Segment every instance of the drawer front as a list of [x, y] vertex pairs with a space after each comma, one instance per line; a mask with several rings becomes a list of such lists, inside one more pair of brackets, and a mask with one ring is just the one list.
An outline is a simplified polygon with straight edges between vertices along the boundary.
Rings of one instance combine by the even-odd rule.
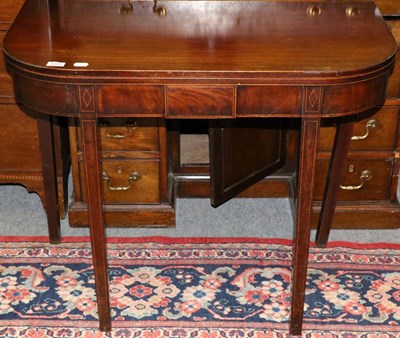
[[[377, 150], [392, 150], [395, 146], [399, 114], [399, 107], [393, 106], [384, 106], [379, 108], [377, 113], [369, 117], [363, 119], [356, 123], [354, 130], [350, 148], [350, 150], [358, 151]], [[333, 144], [334, 136], [336, 128], [332, 126], [322, 128], [319, 143], [319, 150], [326, 151], [331, 151]]]
[[[102, 151], [159, 151], [159, 143], [158, 120], [142, 118], [138, 119], [114, 118], [107, 119], [100, 119], [100, 127], [101, 147]], [[79, 132], [79, 148], [82, 149], [82, 136]]]
[[209, 87], [195, 86], [191, 87], [169, 86], [167, 92], [167, 117], [188, 117], [197, 118], [228, 117], [233, 117], [234, 95], [234, 87]]
[[[392, 20], [390, 21], [386, 21], [387, 24], [397, 42], [397, 45], [400, 46], [400, 20]], [[400, 14], [400, 9], [398, 14], [399, 16]]]
[[239, 86], [237, 89], [237, 116], [257, 116], [261, 114], [267, 115], [273, 113], [283, 115], [299, 115], [302, 111], [302, 87], [294, 86], [281, 87], [267, 86]]
[[[1, 57], [0, 64], [0, 97], [13, 97], [14, 95], [13, 90], [13, 86], [11, 77], [8, 73], [5, 68], [5, 65], [3, 60]], [[3, 39], [5, 35], [5, 32], [0, 31], [0, 50], [2, 50], [3, 44]]]
[[38, 140], [36, 119], [33, 118], [22, 112], [17, 105], [11, 104], [1, 104], [0, 109], [0, 170], [4, 171], [15, 172], [15, 170], [28, 171], [41, 171], [41, 164]]
[[23, 4], [24, 0], [1, 0], [0, 3], [0, 25], [1, 29], [8, 29], [9, 25], [13, 22], [15, 18]]
[[99, 115], [110, 115], [114, 114], [119, 116], [133, 114], [140, 116], [158, 116], [163, 117], [165, 108], [164, 99], [164, 86], [139, 85], [101, 85], [97, 87], [98, 105]]
[[375, 2], [383, 15], [399, 15], [400, 13], [400, 2], [397, 0], [375, 0]]
[[387, 87], [385, 97], [389, 99], [400, 99], [400, 51], [397, 51], [396, 57], [396, 61], [393, 72], [390, 76]]
[[[396, 61], [394, 69], [389, 79], [386, 95], [387, 98], [398, 99], [400, 98], [400, 51], [398, 50], [396, 57]], [[400, 46], [400, 20], [394, 21], [386, 21], [391, 31], [397, 42], [398, 46]]]
[[135, 150], [144, 151], [159, 151], [159, 144], [158, 121], [157, 119], [105, 119], [101, 121], [101, 129], [100, 127], [102, 150], [105, 151], [137, 151]]
[[[156, 204], [160, 203], [159, 172], [159, 161], [129, 160], [103, 160], [102, 163], [104, 200], [105, 204]], [[85, 182], [82, 161], [79, 162], [80, 167], [82, 182]], [[84, 202], [87, 202], [86, 191], [84, 191], [83, 198]], [[83, 190], [85, 185], [83, 184]]]
[[[387, 200], [390, 198], [391, 184], [391, 178], [393, 163], [392, 159], [383, 160], [363, 159], [348, 159], [342, 174], [341, 182], [341, 186], [338, 193], [338, 201], [370, 201]], [[317, 173], [316, 175], [314, 199], [320, 201], [322, 200], [329, 163], [329, 160], [319, 159], [316, 166]]]

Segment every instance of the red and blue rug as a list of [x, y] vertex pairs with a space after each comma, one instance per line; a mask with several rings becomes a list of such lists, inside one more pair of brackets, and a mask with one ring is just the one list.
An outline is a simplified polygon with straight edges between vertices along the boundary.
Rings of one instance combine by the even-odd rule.
[[[138, 239], [109, 239], [110, 288], [113, 323], [113, 331], [108, 335], [97, 330], [97, 315], [90, 247], [86, 238], [67, 239], [60, 245], [54, 246], [47, 244], [44, 238], [21, 242], [14, 238], [3, 238], [0, 247], [0, 337], [111, 337], [134, 338], [197, 337], [201, 338], [238, 337], [271, 338], [288, 337], [292, 249], [290, 241], [261, 239], [176, 239], [155, 237]], [[306, 297], [303, 337], [322, 338], [400, 338], [400, 245], [368, 245], [344, 243], [331, 243], [327, 249], [311, 248]]]

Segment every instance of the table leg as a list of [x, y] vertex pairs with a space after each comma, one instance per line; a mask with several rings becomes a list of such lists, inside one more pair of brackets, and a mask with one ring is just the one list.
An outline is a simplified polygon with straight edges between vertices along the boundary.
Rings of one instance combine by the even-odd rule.
[[99, 320], [99, 327], [101, 331], [111, 331], [111, 321], [109, 299], [108, 270], [104, 223], [102, 190], [101, 171], [99, 153], [99, 138], [96, 118], [81, 118], [80, 123], [82, 134], [83, 159], [86, 179], [89, 224], [95, 279], [96, 290]]
[[345, 121], [347, 122], [338, 123], [336, 130], [335, 139], [331, 157], [330, 165], [328, 173], [320, 215], [316, 237], [316, 245], [319, 247], [325, 247], [327, 244], [335, 209], [338, 189], [339, 189], [342, 170], [343, 165], [346, 160], [351, 138], [353, 133], [354, 121]]
[[48, 224], [49, 242], [53, 244], [58, 244], [61, 240], [60, 222], [59, 211], [57, 185], [57, 178], [55, 162], [55, 158], [54, 143], [52, 118], [48, 115], [42, 115], [37, 120], [38, 134], [42, 169], [44, 193], [44, 199], [46, 215]]
[[316, 118], [306, 118], [302, 120], [299, 168], [298, 188], [295, 237], [293, 252], [293, 259], [291, 313], [290, 332], [293, 335], [300, 335], [302, 330], [305, 293], [305, 289], [307, 274], [308, 257], [310, 237], [310, 221], [312, 209], [315, 175], [317, 145], [319, 133], [320, 119]]

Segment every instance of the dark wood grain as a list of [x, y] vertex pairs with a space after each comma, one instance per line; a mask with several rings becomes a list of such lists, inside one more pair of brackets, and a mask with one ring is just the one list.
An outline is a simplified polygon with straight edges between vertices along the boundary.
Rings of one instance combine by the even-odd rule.
[[22, 0], [4, 0], [0, 2], [0, 30], [7, 30], [11, 24], [14, 20], [20, 9], [24, 1]]
[[99, 114], [106, 113], [107, 115], [114, 114], [123, 116], [126, 113], [130, 113], [134, 112], [137, 116], [143, 115], [144, 116], [164, 116], [164, 86], [137, 86], [129, 85], [123, 86], [103, 85], [98, 87]]
[[376, 2], [379, 7], [379, 8], [384, 15], [390, 15], [399, 16], [400, 10], [400, 3], [396, 0], [378, 0], [374, 1]]
[[310, 221], [312, 209], [315, 178], [315, 162], [317, 151], [317, 147], [320, 119], [316, 118], [312, 119], [311, 118], [302, 120], [301, 132], [299, 170], [297, 207], [296, 216], [295, 238], [293, 250], [293, 259], [292, 266], [293, 270], [292, 279], [291, 318], [290, 334], [295, 335], [301, 335], [302, 327], [305, 290], [305, 286], [307, 275], [308, 256], [310, 236]]
[[53, 130], [53, 126], [51, 121], [52, 117], [48, 115], [38, 117], [37, 121], [40, 151], [43, 176], [44, 194], [44, 204], [46, 211], [50, 243], [57, 244], [61, 242], [60, 219], [58, 201], [57, 180], [56, 176], [57, 170], [56, 171], [55, 152]]
[[220, 118], [225, 117], [230, 118], [234, 116], [234, 87], [218, 87], [214, 88], [210, 87], [192, 86], [194, 87], [186, 86], [185, 87], [169, 86], [167, 94], [167, 102], [168, 106], [167, 111], [167, 117], [186, 118], [193, 116], [197, 116], [200, 118]]
[[[375, 108], [373, 116], [370, 112], [364, 116], [360, 114], [359, 119], [355, 125], [353, 135], [351, 135], [357, 138], [351, 141], [350, 150], [355, 152], [364, 151], [376, 151], [380, 153], [387, 151], [392, 152], [396, 141], [396, 132], [398, 128], [399, 120], [399, 107], [395, 106], [383, 106]], [[335, 125], [331, 122], [324, 125], [319, 140], [319, 150], [322, 152], [328, 152], [332, 150], [335, 133]]]
[[347, 156], [354, 127], [354, 121], [346, 121], [337, 125], [334, 144], [329, 168], [328, 172], [327, 183], [324, 194], [320, 215], [320, 219], [316, 236], [316, 244], [318, 247], [322, 247], [326, 246], [328, 240], [329, 232], [331, 226], [334, 213], [334, 207], [331, 206], [336, 204], [337, 196], [337, 192], [339, 188], [343, 165]]
[[[160, 147], [159, 142], [159, 119], [147, 119], [143, 118], [139, 119], [126, 119], [122, 118], [114, 119], [100, 119], [100, 132], [102, 152], [109, 158], [115, 157], [121, 152], [129, 152], [133, 154], [138, 151], [154, 152], [158, 152]], [[79, 140], [79, 150], [81, 146], [81, 140]], [[80, 132], [78, 136], [80, 138]]]
[[[107, 227], [130, 228], [158, 228], [174, 227], [175, 223], [175, 212], [174, 207], [168, 204], [161, 204], [145, 205], [141, 204], [127, 205], [113, 205], [109, 204], [104, 206], [105, 218]], [[86, 203], [74, 203], [71, 208], [72, 212], [69, 217], [70, 227], [87, 227], [89, 223], [88, 214], [88, 207]], [[134, 233], [134, 229], [131, 231]]]
[[273, 86], [239, 86], [237, 92], [237, 115], [246, 117], [255, 116], [262, 114], [267, 116], [277, 114], [290, 116], [302, 114], [302, 100], [303, 94], [302, 87], [296, 86], [288, 86], [284, 88]]
[[[380, 158], [357, 158], [346, 159], [345, 163], [342, 170], [340, 184], [343, 186], [358, 186], [363, 182], [360, 178], [364, 170], [368, 170], [372, 173], [372, 178], [365, 181], [361, 188], [353, 190], [347, 190], [339, 189], [337, 199], [344, 202], [355, 201], [368, 201], [371, 203], [375, 203], [379, 201], [391, 199], [391, 173], [393, 166], [394, 159], [387, 156], [392, 156], [392, 154], [387, 154], [383, 153]], [[325, 183], [329, 168], [329, 158], [324, 159], [318, 159], [317, 164], [317, 169], [318, 173], [316, 178], [317, 184], [314, 197], [315, 201], [321, 201], [323, 198]], [[362, 155], [367, 156], [364, 154], [359, 154]]]
[[[108, 204], [117, 204], [121, 205], [126, 204], [160, 204], [160, 195], [159, 182], [160, 178], [159, 167], [159, 160], [109, 160], [102, 159], [102, 173], [106, 174], [109, 178], [108, 180], [103, 179], [104, 202]], [[83, 190], [83, 202], [87, 202], [86, 189]], [[135, 180], [130, 178], [133, 173], [137, 173], [139, 179]], [[86, 176], [82, 167], [82, 177]]]
[[[13, 97], [13, 86], [12, 79], [10, 76], [6, 71], [4, 63], [0, 63], [0, 97]], [[6, 32], [4, 32], [0, 31], [0, 47], [2, 47], [2, 42]]]
[[275, 120], [271, 121], [247, 120], [220, 120], [210, 122], [209, 134], [210, 174], [211, 203], [214, 207], [218, 206], [242, 192], [260, 180], [284, 166], [285, 162], [286, 140], [286, 133], [280, 128], [280, 121]]
[[105, 225], [103, 211], [102, 184], [100, 180], [101, 174], [99, 155], [99, 137], [97, 127], [97, 119], [83, 116], [81, 119], [81, 125], [83, 137], [83, 152], [88, 194], [88, 213], [93, 261], [96, 284], [95, 282], [97, 299], [100, 330], [105, 331], [111, 330], [111, 318], [109, 300], [108, 271], [106, 247], [105, 234]]
[[[43, 181], [46, 180], [43, 176], [41, 161], [37, 120], [37, 114], [31, 112], [27, 115], [15, 102], [12, 77], [6, 71], [3, 59], [0, 59], [0, 66], [0, 184], [19, 184], [25, 187], [28, 191], [37, 193], [45, 206], [46, 199]], [[65, 125], [55, 123], [53, 130], [56, 167], [58, 168], [56, 177], [58, 196], [58, 200], [52, 205], [47, 206], [48, 211], [58, 207], [60, 216], [64, 218], [66, 214], [68, 194], [67, 187], [68, 166], [69, 166], [68, 140], [64, 133], [66, 129]], [[3, 39], [23, 4], [23, 0], [2, 0], [0, 4], [0, 50], [3, 46]], [[57, 242], [59, 235], [54, 235], [60, 230], [55, 230], [51, 236], [53, 242]], [[25, 212], [22, 208], [20, 212]]]
[[[132, 10], [121, 15], [121, 3], [114, 1], [65, 1], [27, 0], [4, 41], [5, 61], [13, 77], [16, 96], [20, 103], [33, 110], [52, 115], [77, 117], [82, 129], [83, 161], [85, 169], [89, 219], [99, 312], [100, 330], [111, 329], [103, 209], [98, 122], [99, 117], [133, 117], [153, 116], [161, 118], [236, 118], [237, 107], [244, 113], [248, 104], [254, 118], [294, 117], [302, 119], [292, 291], [291, 334], [301, 334], [307, 264], [320, 118], [346, 116], [355, 121], [355, 115], [382, 103], [388, 77], [393, 68], [396, 44], [373, 1], [319, 1], [308, 2], [284, 1], [165, 1], [166, 17], [153, 12], [153, 1], [132, 2]], [[273, 86], [271, 104], [256, 97], [266, 86]], [[334, 207], [334, 199], [324, 205], [328, 215]], [[66, 62], [63, 67], [48, 66], [49, 61]], [[87, 68], [74, 67], [74, 62], [88, 62]], [[238, 106], [238, 91], [251, 85], [253, 90], [241, 92]], [[342, 160], [337, 160], [337, 171], [342, 170]], [[346, 149], [349, 141], [345, 139], [340, 144]], [[166, 176], [166, 166], [160, 170]], [[165, 146], [161, 153], [166, 157]], [[326, 183], [335, 185], [338, 180]]]
[[[379, 67], [390, 59], [394, 51], [394, 41], [381, 17], [376, 15], [376, 5], [371, 1], [352, 2], [348, 1], [293, 2], [289, 1], [229, 1], [168, 1], [165, 5], [169, 11], [164, 18], [153, 14], [153, 1], [133, 2], [133, 11], [127, 15], [120, 15], [121, 2], [115, 1], [61, 1], [49, 3], [50, 10], [46, 0], [28, 0], [18, 18], [20, 24], [12, 26], [5, 40], [6, 53], [12, 56], [13, 60], [26, 66], [35, 65], [36, 70], [46, 73], [71, 74], [75, 78], [96, 71], [98, 76], [107, 76], [116, 72], [149, 78], [158, 73], [164, 77], [199, 78], [200, 74], [215, 77], [226, 77], [229, 72], [238, 72], [247, 77], [259, 76], [285, 79], [290, 72], [292, 79], [317, 78], [322, 82], [328, 79], [320, 77], [333, 77], [354, 74], [359, 74], [362, 69]], [[45, 67], [48, 61], [67, 62], [63, 69]], [[306, 15], [311, 4], [321, 8], [321, 16]], [[359, 14], [351, 17], [346, 15], [346, 8], [351, 6], [359, 8]], [[76, 62], [86, 62], [90, 65], [83, 70], [72, 66]], [[328, 18], [331, 24], [326, 24]]]

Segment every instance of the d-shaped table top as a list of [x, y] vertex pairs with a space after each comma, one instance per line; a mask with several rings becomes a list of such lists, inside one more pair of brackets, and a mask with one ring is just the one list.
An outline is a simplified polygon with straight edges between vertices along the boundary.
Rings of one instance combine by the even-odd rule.
[[[93, 1], [77, 0], [67, 1], [27, 0], [4, 41], [6, 62], [19, 86], [15, 86], [17, 99], [32, 110], [59, 115], [76, 116], [79, 109], [95, 105], [99, 116], [119, 116], [187, 118], [282, 117], [298, 117], [318, 114], [324, 117], [352, 114], [372, 108], [382, 100], [388, 75], [393, 65], [396, 44], [373, 1], [265, 1], [218, 1], [176, 0], [159, 2], [147, 1]], [[97, 86], [78, 91], [75, 85], [84, 83]]]
[[331, 79], [358, 74], [365, 74], [390, 62], [396, 47], [395, 42], [382, 19], [374, 2], [369, 0], [347, 1], [297, 1], [289, 0], [211, 1], [183, 0], [161, 1], [133, 1], [129, 2], [113, 1], [61, 0], [57, 1], [37, 0], [27, 0], [23, 8], [4, 41], [4, 49], [8, 58], [23, 68], [34, 69], [37, 73], [86, 78], [92, 74], [106, 76], [138, 76], [148, 78], [200, 78], [211, 76], [215, 78], [248, 78], [267, 77], [282, 81], [285, 77], [314, 79], [322, 84], [327, 76]]
[[[125, 2], [110, 0], [27, 0], [4, 40], [5, 61], [13, 77], [16, 99], [27, 108], [46, 114], [39, 119], [41, 151], [48, 205], [57, 198], [51, 133], [51, 115], [78, 116], [82, 133], [82, 150], [88, 200], [88, 208], [98, 303], [100, 329], [111, 329], [102, 193], [100, 154], [97, 121], [98, 116], [116, 117], [131, 116], [138, 117], [183, 118], [287, 117], [302, 118], [299, 149], [299, 171], [296, 218], [296, 236], [294, 248], [291, 312], [291, 334], [301, 334], [304, 301], [317, 145], [321, 118], [351, 115], [367, 110], [382, 102], [388, 77], [393, 66], [396, 44], [372, 0], [304, 1], [283, 0], [269, 1], [186, 1], [135, 1]], [[350, 140], [355, 117], [339, 121], [318, 229], [330, 229], [340, 176]], [[59, 241], [58, 216], [56, 212], [47, 217], [55, 239]]]

